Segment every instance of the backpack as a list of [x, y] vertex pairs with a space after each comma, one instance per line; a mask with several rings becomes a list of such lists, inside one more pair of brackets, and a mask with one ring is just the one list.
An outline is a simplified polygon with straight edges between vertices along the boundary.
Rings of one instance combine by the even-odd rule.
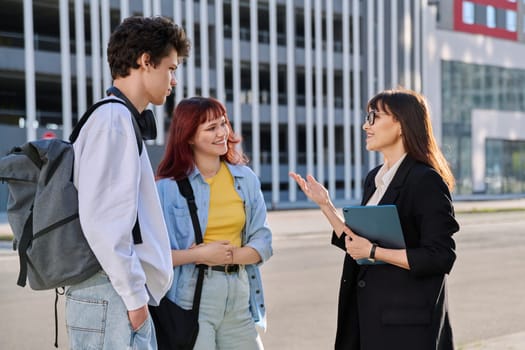
[[[54, 289], [83, 282], [102, 268], [88, 244], [81, 229], [78, 211], [78, 194], [73, 182], [74, 156], [73, 144], [77, 138], [82, 127], [96, 108], [107, 103], [120, 103], [127, 106], [125, 102], [115, 99], [107, 99], [100, 101], [89, 108], [79, 121], [70, 137], [70, 142], [54, 139], [31, 141], [13, 149], [4, 157], [0, 159], [0, 178], [8, 184], [9, 194], [7, 209], [8, 220], [13, 232], [13, 249], [18, 250], [20, 269], [17, 284], [24, 287], [27, 279], [31, 288], [35, 290]], [[141, 154], [143, 145], [140, 129], [134, 116], [131, 117], [137, 140], [139, 155]], [[139, 224], [137, 219], [133, 232], [135, 244], [141, 243]]]

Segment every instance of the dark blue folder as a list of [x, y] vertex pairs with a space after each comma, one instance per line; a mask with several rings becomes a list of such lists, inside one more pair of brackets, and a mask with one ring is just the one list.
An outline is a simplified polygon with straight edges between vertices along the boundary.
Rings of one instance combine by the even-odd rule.
[[[396, 206], [394, 205], [382, 205], [378, 206], [348, 206], [343, 208], [343, 212], [346, 225], [353, 230], [357, 234], [366, 238], [372, 242], [376, 243], [381, 247], [395, 249], [405, 249], [405, 243], [402, 231]], [[361, 265], [368, 264], [378, 264], [385, 263], [377, 260], [373, 263], [366, 259], [358, 259], [356, 262]]]

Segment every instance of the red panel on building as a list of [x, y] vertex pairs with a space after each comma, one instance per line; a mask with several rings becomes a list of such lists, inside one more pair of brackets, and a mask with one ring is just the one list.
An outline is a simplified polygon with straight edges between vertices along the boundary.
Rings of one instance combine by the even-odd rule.
[[[487, 25], [476, 23], [473, 24], [463, 23], [463, 4], [466, 0], [455, 0], [454, 5], [454, 30], [459, 31], [506, 39], [517, 41], [518, 37], [517, 31], [510, 31], [503, 28], [489, 27]], [[515, 11], [517, 17], [517, 9], [518, 7], [517, 2], [511, 2], [506, 0], [467, 0], [472, 3], [485, 6], [492, 6], [496, 9], [508, 10]]]

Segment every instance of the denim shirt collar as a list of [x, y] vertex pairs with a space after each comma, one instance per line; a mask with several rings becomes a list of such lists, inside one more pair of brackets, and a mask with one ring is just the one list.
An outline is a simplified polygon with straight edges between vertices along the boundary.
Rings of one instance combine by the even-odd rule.
[[[239, 166], [232, 164], [229, 163], [225, 161], [221, 161], [226, 164], [230, 172], [234, 178], [242, 178], [245, 176]], [[194, 168], [190, 173], [188, 177], [190, 180], [194, 180], [194, 178], [201, 174], [199, 169], [195, 166], [194, 167]]]

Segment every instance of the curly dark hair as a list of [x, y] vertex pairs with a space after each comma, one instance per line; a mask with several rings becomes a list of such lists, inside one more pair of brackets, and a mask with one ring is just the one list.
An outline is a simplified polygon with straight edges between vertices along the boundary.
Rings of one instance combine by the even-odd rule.
[[108, 61], [113, 79], [120, 77], [125, 77], [129, 75], [130, 69], [134, 69], [138, 68], [137, 60], [144, 52], [150, 55], [151, 63], [155, 68], [163, 58], [169, 55], [172, 49], [176, 50], [179, 58], [183, 58], [188, 56], [191, 45], [183, 28], [175, 24], [168, 18], [159, 16], [151, 17], [146, 17], [135, 16], [124, 19], [122, 23], [117, 26], [110, 37], [107, 50]]

